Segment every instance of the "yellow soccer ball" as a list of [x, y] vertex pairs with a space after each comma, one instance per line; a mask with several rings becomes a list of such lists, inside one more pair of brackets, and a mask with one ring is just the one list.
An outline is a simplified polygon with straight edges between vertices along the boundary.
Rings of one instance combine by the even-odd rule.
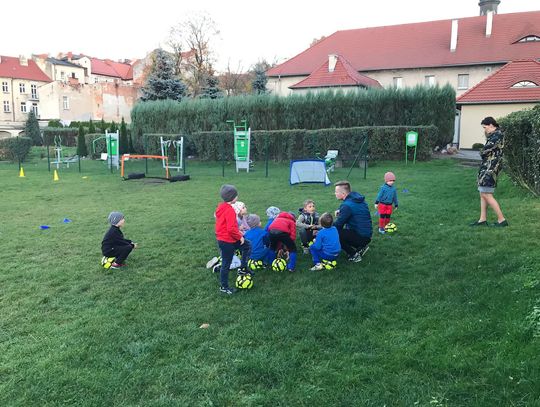
[[107, 257], [103, 256], [101, 260], [101, 263], [102, 267], [108, 270], [111, 266], [115, 259], [115, 257]]
[[287, 269], [287, 263], [285, 259], [281, 258], [277, 258], [272, 262], [272, 266], [271, 266], [273, 271], [283, 272], [284, 271]]
[[321, 263], [323, 263], [322, 264], [326, 270], [331, 270], [337, 267], [337, 261], [335, 260], [327, 260], [323, 259]]
[[251, 289], [253, 286], [253, 277], [249, 274], [245, 274], [241, 275], [238, 275], [235, 284], [237, 289]]
[[388, 233], [393, 233], [397, 231], [397, 227], [396, 224], [392, 223], [388, 223], [385, 227], [385, 231]]

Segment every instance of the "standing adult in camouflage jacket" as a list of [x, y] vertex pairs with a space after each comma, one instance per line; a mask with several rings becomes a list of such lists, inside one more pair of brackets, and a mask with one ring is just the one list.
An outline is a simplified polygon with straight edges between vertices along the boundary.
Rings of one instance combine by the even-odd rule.
[[502, 160], [504, 141], [504, 137], [496, 120], [492, 117], [487, 117], [482, 120], [481, 124], [484, 129], [487, 139], [486, 143], [480, 153], [482, 161], [478, 174], [477, 184], [480, 195], [480, 206], [481, 210], [479, 220], [471, 224], [471, 226], [487, 226], [487, 210], [488, 206], [494, 210], [497, 216], [497, 222], [492, 226], [501, 227], [509, 226], [502, 212], [498, 203], [493, 196], [497, 182], [497, 178], [502, 166]]

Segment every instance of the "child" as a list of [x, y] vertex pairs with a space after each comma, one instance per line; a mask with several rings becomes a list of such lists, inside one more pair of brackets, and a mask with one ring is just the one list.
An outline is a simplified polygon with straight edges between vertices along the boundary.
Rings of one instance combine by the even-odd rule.
[[238, 225], [241, 233], [245, 235], [245, 232], [249, 230], [249, 227], [246, 221], [247, 213], [247, 209], [246, 205], [242, 202], [241, 201], [237, 201], [232, 205], [234, 209], [237, 216]]
[[378, 193], [375, 203], [375, 208], [377, 208], [379, 215], [379, 233], [384, 234], [385, 232], [385, 226], [389, 223], [392, 212], [392, 205], [394, 205], [396, 210], [398, 206], [397, 192], [394, 186], [395, 176], [392, 172], [386, 172], [384, 176], [385, 184], [382, 185]]
[[264, 230], [267, 232], [268, 232], [269, 227], [275, 218], [279, 215], [280, 211], [280, 209], [274, 206], [269, 206], [271, 207], [267, 208], [266, 213], [268, 220], [265, 226]]
[[268, 233], [261, 228], [261, 224], [260, 217], [254, 213], [247, 216], [246, 221], [249, 226], [249, 230], [244, 235], [245, 239], [249, 240], [252, 248], [251, 252], [250, 259], [256, 261], [260, 260], [269, 265], [271, 257], [269, 247], [270, 243], [269, 240]]
[[338, 230], [333, 225], [333, 218], [331, 214], [326, 211], [320, 218], [320, 224], [322, 228], [318, 233], [313, 244], [309, 247], [313, 260], [314, 266], [310, 269], [313, 271], [323, 270], [324, 267], [320, 260], [327, 260], [331, 261], [336, 260], [341, 250]]
[[234, 185], [225, 185], [221, 187], [220, 194], [224, 202], [220, 203], [217, 207], [215, 214], [216, 221], [215, 226], [216, 237], [221, 254], [222, 260], [220, 274], [220, 292], [230, 295], [235, 293], [235, 288], [229, 288], [228, 278], [229, 276], [229, 268], [232, 261], [235, 250], [240, 249], [242, 253], [241, 267], [238, 271], [239, 274], [246, 272], [246, 268], [251, 249], [250, 242], [243, 237], [239, 229], [236, 214], [232, 205], [237, 201], [238, 193]]
[[296, 222], [296, 225], [299, 230], [299, 233], [303, 248], [304, 254], [309, 254], [309, 243], [313, 240], [317, 230], [321, 229], [321, 226], [317, 223], [319, 223], [319, 216], [315, 209], [315, 205], [314, 200], [309, 200], [304, 201], [303, 208], [299, 209], [300, 214]]
[[271, 254], [271, 260], [273, 261], [276, 256], [276, 251], [280, 243], [288, 249], [289, 253], [289, 258], [287, 266], [289, 272], [295, 272], [297, 250], [295, 242], [296, 236], [296, 220], [293, 213], [286, 212], [282, 212], [272, 222], [269, 227], [269, 234]]
[[108, 216], [108, 221], [111, 226], [105, 235], [102, 241], [102, 255], [108, 257], [115, 257], [115, 261], [111, 264], [111, 268], [116, 269], [126, 266], [125, 261], [133, 249], [138, 247], [138, 245], [130, 240], [124, 238], [124, 236], [120, 229], [125, 223], [125, 217], [121, 212], [113, 211]]

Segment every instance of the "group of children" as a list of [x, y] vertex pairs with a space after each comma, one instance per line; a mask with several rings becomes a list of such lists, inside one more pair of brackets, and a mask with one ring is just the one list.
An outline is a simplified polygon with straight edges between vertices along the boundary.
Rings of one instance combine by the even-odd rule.
[[[240, 252], [238, 274], [250, 274], [248, 267], [248, 259], [268, 266], [274, 261], [281, 250], [287, 253], [287, 270], [295, 273], [297, 257], [296, 234], [298, 229], [304, 255], [310, 253], [313, 261], [312, 271], [325, 269], [323, 262], [334, 262], [341, 251], [340, 236], [334, 225], [334, 218], [331, 213], [326, 212], [319, 216], [313, 200], [306, 200], [300, 209], [298, 217], [292, 212], [283, 212], [273, 205], [266, 210], [268, 221], [263, 229], [259, 215], [248, 214], [246, 205], [238, 200], [238, 190], [232, 185], [222, 185], [220, 192], [223, 201], [218, 205], [215, 212], [215, 233], [220, 252], [220, 260], [216, 256], [206, 264], [209, 269], [220, 261], [220, 291], [226, 294], [233, 294], [235, 290], [229, 287], [229, 272], [235, 253]], [[125, 260], [137, 244], [125, 238], [120, 229], [126, 220], [121, 212], [110, 212], [108, 219], [111, 226], [102, 240], [102, 255], [116, 258], [110, 268], [116, 269], [125, 266]], [[395, 175], [388, 171], [384, 176], [385, 183], [381, 186], [375, 202], [379, 215], [379, 233], [385, 233], [385, 226], [389, 223], [393, 208], [398, 208], [397, 193], [394, 186]]]

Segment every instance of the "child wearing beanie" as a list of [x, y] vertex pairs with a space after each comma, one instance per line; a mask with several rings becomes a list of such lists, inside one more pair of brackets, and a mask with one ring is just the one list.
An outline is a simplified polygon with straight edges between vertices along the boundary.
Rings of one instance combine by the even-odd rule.
[[238, 200], [238, 193], [236, 189], [233, 185], [222, 185], [220, 192], [223, 202], [218, 205], [215, 212], [215, 229], [216, 237], [221, 254], [220, 285], [220, 292], [230, 295], [235, 292], [234, 288], [229, 288], [229, 270], [235, 251], [239, 249], [242, 254], [242, 258], [240, 268], [238, 271], [239, 274], [247, 272], [247, 263], [251, 250], [251, 246], [249, 241], [245, 240], [239, 229], [236, 213], [233, 204]]
[[124, 238], [124, 236], [120, 229], [125, 223], [125, 218], [122, 212], [114, 211], [109, 214], [108, 219], [109, 224], [111, 225], [109, 229], [106, 233], [102, 241], [102, 254], [106, 257], [114, 257], [115, 259], [111, 266], [114, 270], [125, 266], [125, 261], [133, 249], [138, 247], [138, 245], [130, 240]]
[[273, 221], [279, 214], [281, 212], [279, 208], [275, 206], [271, 206], [267, 208], [266, 213], [268, 220], [265, 226], [264, 231], [268, 232], [269, 227]]
[[250, 259], [257, 262], [261, 260], [263, 264], [269, 264], [271, 259], [269, 247], [270, 243], [268, 233], [261, 228], [261, 221], [259, 216], [255, 214], [249, 214], [246, 219], [249, 229], [244, 236], [251, 244], [251, 252]]
[[248, 216], [247, 212], [247, 208], [244, 202], [238, 201], [237, 201], [232, 205], [234, 209], [237, 216], [238, 225], [241, 233], [243, 234], [250, 229], [249, 225], [246, 221], [247, 216]]
[[390, 218], [393, 210], [393, 205], [397, 210], [398, 206], [398, 201], [396, 188], [394, 187], [395, 177], [394, 173], [390, 172], [386, 172], [384, 175], [384, 180], [385, 182], [381, 187], [378, 193], [375, 203], [375, 208], [377, 208], [379, 215], [379, 233], [384, 234], [385, 232], [385, 226], [390, 222]]

